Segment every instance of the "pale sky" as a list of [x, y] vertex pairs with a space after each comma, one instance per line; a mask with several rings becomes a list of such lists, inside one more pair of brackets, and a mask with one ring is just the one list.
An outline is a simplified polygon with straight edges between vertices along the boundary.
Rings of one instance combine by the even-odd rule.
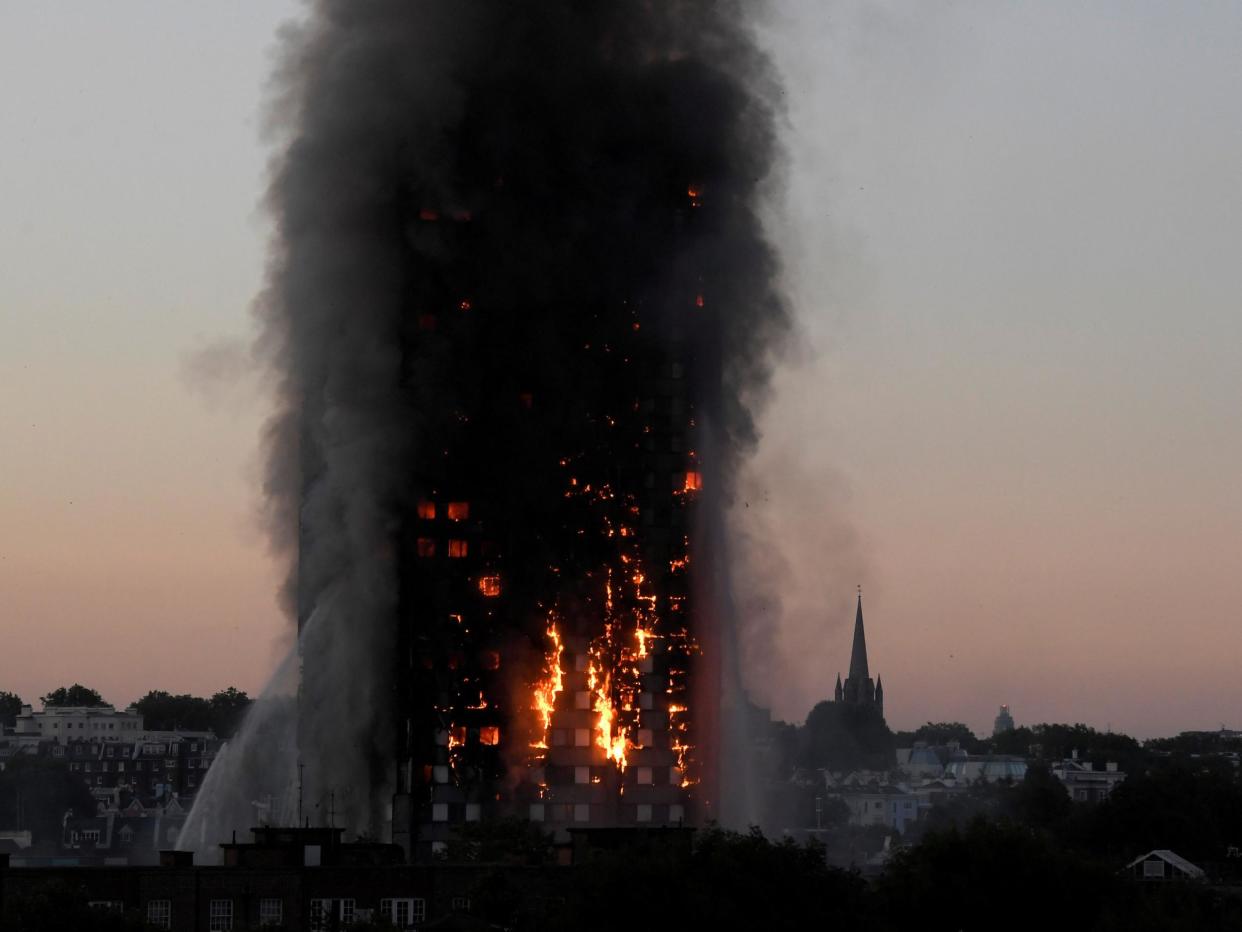
[[[1242, 7], [1234, 3], [879, 3], [780, 0], [765, 34], [787, 76], [790, 187], [771, 213], [803, 331], [796, 365], [782, 370], [749, 486], [786, 594], [774, 646], [788, 667], [758, 686], [778, 714], [797, 721], [847, 665], [854, 584], [863, 583], [873, 672], [884, 675], [890, 725], [959, 719], [984, 732], [1002, 701], [1021, 723], [1069, 719], [1146, 736], [1242, 722], [1242, 436], [1238, 400], [1242, 393]], [[259, 430], [267, 408], [261, 389], [240, 379], [206, 390], [185, 378], [186, 357], [220, 339], [245, 337], [264, 262], [262, 105], [276, 27], [297, 11], [293, 2], [0, 3], [0, 686], [28, 699], [76, 679], [123, 704], [154, 688], [205, 693], [233, 684], [257, 692], [288, 634], [275, 602], [277, 575], [254, 521]]]

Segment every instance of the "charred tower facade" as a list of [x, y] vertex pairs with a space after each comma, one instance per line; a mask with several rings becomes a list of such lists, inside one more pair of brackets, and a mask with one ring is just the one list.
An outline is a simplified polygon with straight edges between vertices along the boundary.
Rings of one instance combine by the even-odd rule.
[[323, 0], [291, 59], [294, 132], [274, 190], [282, 239], [268, 330], [286, 379], [288, 409], [275, 425], [272, 470], [277, 518], [297, 513], [299, 560], [296, 594], [303, 629], [300, 743], [313, 795], [330, 792], [348, 827], [391, 836], [417, 856], [429, 856], [464, 822], [511, 814], [558, 827], [681, 823], [716, 816], [721, 649], [727, 624], [712, 598], [725, 568], [719, 536], [736, 465], [753, 438], [747, 402], [764, 386], [771, 347], [786, 325], [756, 207], [774, 151], [765, 62], [752, 43], [736, 3], [612, 1], [533, 5]]

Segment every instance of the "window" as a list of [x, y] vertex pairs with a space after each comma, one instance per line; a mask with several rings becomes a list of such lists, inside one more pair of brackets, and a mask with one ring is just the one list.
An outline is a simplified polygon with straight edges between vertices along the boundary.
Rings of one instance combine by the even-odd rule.
[[575, 691], [574, 697], [575, 705], [575, 709], [580, 710], [590, 710], [592, 705], [590, 692], [586, 690]]
[[689, 471], [685, 474], [684, 487], [684, 491], [688, 492], [701, 490], [703, 482], [701, 473], [697, 471]]
[[450, 521], [462, 521], [468, 519], [469, 515], [469, 502], [450, 502], [447, 506], [447, 516]]
[[339, 901], [340, 906], [339, 915], [342, 925], [347, 925], [351, 924], [355, 921], [356, 913], [356, 901], [350, 897]]
[[171, 901], [166, 899], [148, 901], [147, 908], [147, 922], [154, 927], [160, 929], [171, 929]]
[[436, 504], [431, 501], [420, 501], [417, 506], [417, 514], [420, 519], [429, 520], [434, 520], [436, 516]]
[[105, 912], [110, 912], [121, 913], [124, 909], [124, 902], [119, 900], [94, 900], [88, 902], [88, 908]]
[[574, 804], [574, 822], [588, 822], [590, 819], [590, 804]]
[[495, 746], [499, 744], [500, 736], [499, 728], [496, 726], [482, 726], [479, 731], [479, 739], [481, 744], [489, 746]]
[[477, 803], [467, 803], [465, 807], [465, 821], [470, 822], [476, 822], [481, 820], [481, 804]]
[[447, 822], [449, 817], [449, 808], [447, 803], [434, 803], [432, 806], [432, 822]]
[[590, 767], [586, 766], [577, 766], [575, 769], [575, 784], [589, 784], [590, 780]]
[[637, 735], [638, 739], [638, 745], [645, 748], [650, 747], [654, 744], [654, 735], [652, 729], [640, 728]]
[[569, 740], [569, 735], [567, 729], [557, 729], [553, 728], [551, 735], [552, 740], [551, 742], [554, 747], [559, 747], [567, 745]]
[[636, 783], [648, 785], [653, 784], [653, 771], [651, 767], [638, 767], [636, 770]]
[[448, 556], [451, 558], [465, 558], [468, 554], [468, 541], [460, 539], [450, 539], [448, 542]]
[[669, 806], [669, 821], [679, 823], [683, 821], [685, 816], [683, 804], [673, 804]]
[[639, 804], [636, 808], [636, 821], [642, 823], [652, 822], [653, 810], [651, 804]]
[[498, 575], [481, 576], [478, 581], [478, 586], [479, 590], [484, 597], [492, 598], [500, 596], [501, 592], [501, 581]]
[[229, 899], [212, 899], [209, 905], [209, 932], [230, 932], [233, 928], [233, 901]]
[[380, 900], [380, 915], [398, 928], [409, 928], [424, 921], [426, 917], [426, 907], [425, 900], [421, 898], [393, 898]]
[[436, 548], [434, 539], [425, 537], [421, 537], [417, 539], [417, 555], [421, 558], [435, 557]]
[[541, 803], [534, 803], [529, 805], [529, 819], [533, 822], [541, 822], [545, 820], [545, 806]]
[[283, 921], [283, 901], [279, 898], [261, 898], [259, 905], [259, 925], [281, 925]]
[[1143, 862], [1143, 877], [1148, 878], [1163, 879], [1165, 875], [1165, 862], [1158, 859], [1150, 859]]
[[590, 729], [582, 728], [574, 729], [574, 747], [590, 747]]
[[469, 912], [470, 908], [470, 899], [467, 897], [454, 897], [452, 900], [452, 910], [455, 912]]

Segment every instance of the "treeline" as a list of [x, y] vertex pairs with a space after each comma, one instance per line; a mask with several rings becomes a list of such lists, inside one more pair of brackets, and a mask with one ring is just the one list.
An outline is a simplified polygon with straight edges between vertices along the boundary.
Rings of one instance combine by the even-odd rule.
[[[206, 698], [157, 690], [149, 692], [132, 705], [143, 715], [145, 727], [150, 730], [172, 730], [211, 731], [221, 738], [231, 738], [252, 701], [246, 693], [233, 687], [229, 687]], [[70, 686], [58, 688], [39, 698], [44, 708], [63, 707], [94, 707], [108, 704], [99, 692], [91, 688], [76, 683]], [[11, 692], [0, 691], [0, 724], [12, 728], [24, 703], [20, 696]]]

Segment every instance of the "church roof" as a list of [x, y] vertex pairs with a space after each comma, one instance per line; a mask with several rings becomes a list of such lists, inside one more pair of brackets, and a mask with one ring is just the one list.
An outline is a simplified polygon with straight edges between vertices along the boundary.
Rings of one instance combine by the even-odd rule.
[[867, 680], [869, 676], [861, 600], [861, 593], [859, 593], [856, 612], [856, 617], [849, 673], [849, 680]]

